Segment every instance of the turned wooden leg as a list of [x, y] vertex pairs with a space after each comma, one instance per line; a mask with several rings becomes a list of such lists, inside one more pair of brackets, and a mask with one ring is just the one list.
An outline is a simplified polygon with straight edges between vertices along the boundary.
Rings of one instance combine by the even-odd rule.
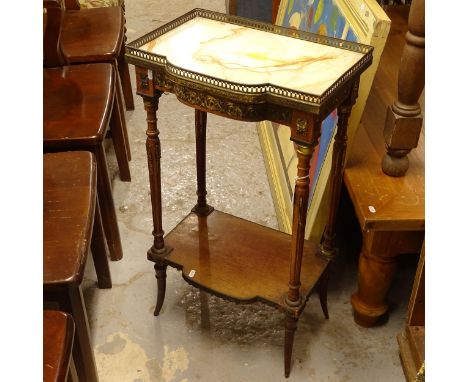
[[157, 289], [158, 287], [157, 296], [157, 301], [154, 313], [154, 316], [158, 316], [162, 307], [165, 298], [166, 286], [166, 280], [167, 274], [166, 276], [167, 265], [163, 264], [160, 264], [156, 263], [154, 267], [155, 268], [157, 283]]
[[296, 318], [288, 313], [286, 313], [285, 320], [285, 330], [284, 353], [284, 367], [285, 377], [288, 378], [290, 374], [291, 369], [292, 351], [294, 340], [294, 336], [297, 326], [297, 318]]
[[161, 188], [161, 170], [160, 166], [161, 148], [159, 137], [159, 131], [157, 127], [157, 123], [156, 112], [158, 108], [159, 99], [162, 94], [160, 91], [155, 91], [155, 97], [143, 96], [144, 105], [147, 115], [147, 139], [146, 144], [148, 164], [150, 191], [152, 207], [153, 227], [153, 235], [154, 239], [152, 247], [147, 252], [148, 259], [154, 262], [158, 288], [157, 301], [154, 313], [155, 316], [159, 315], [161, 309], [164, 301], [166, 286], [166, 271], [167, 265], [164, 261], [165, 256], [171, 251], [170, 247], [165, 246], [164, 239], [164, 232], [162, 228], [162, 211]]
[[153, 245], [148, 252], [148, 259], [154, 261], [162, 258], [167, 254], [169, 250], [165, 245], [163, 237], [164, 233], [162, 226], [162, 210], [161, 187], [161, 168], [160, 164], [161, 152], [161, 146], [159, 136], [159, 131], [157, 127], [157, 119], [156, 114], [158, 107], [159, 99], [162, 94], [160, 91], [155, 91], [155, 97], [143, 97], [145, 110], [147, 113], [147, 138], [146, 145], [149, 175], [150, 191], [152, 208], [153, 228], [153, 233], [154, 240]]
[[387, 152], [382, 159], [381, 167], [384, 173], [390, 176], [397, 177], [404, 176], [409, 167], [409, 160], [407, 156], [412, 149], [417, 147], [423, 120], [420, 106], [418, 102], [425, 84], [425, 21], [424, 0], [412, 0], [408, 21], [408, 31], [406, 35], [406, 43], [402, 53], [398, 76], [398, 96], [394, 103], [388, 107], [384, 130], [384, 136]]
[[195, 213], [199, 216], [208, 216], [213, 210], [213, 208], [207, 204], [206, 197], [207, 193], [206, 188], [206, 132], [207, 112], [195, 109], [195, 124], [196, 146], [197, 179], [197, 197], [198, 195], [197, 203], [192, 210]]
[[321, 252], [323, 256], [332, 259], [336, 254], [335, 243], [336, 217], [339, 204], [346, 153], [347, 143], [347, 136], [348, 120], [353, 106], [358, 94], [358, 87], [359, 83], [357, 82], [348, 97], [338, 108], [338, 114], [337, 131], [335, 135], [332, 160], [331, 179], [331, 194], [327, 224], [323, 236], [321, 246]]
[[327, 302], [328, 283], [329, 281], [329, 268], [327, 267], [323, 274], [321, 276], [318, 283], [318, 291], [321, 307], [323, 312], [326, 319], [329, 319], [328, 307]]
[[110, 253], [111, 260], [119, 260], [123, 257], [123, 253], [115, 208], [112, 193], [112, 189], [108, 172], [107, 161], [103, 143], [95, 146], [93, 151], [96, 157], [97, 165], [97, 188], [99, 203], [101, 210], [101, 214], [106, 237]]
[[131, 177], [130, 173], [129, 162], [127, 154], [127, 145], [125, 141], [125, 134], [122, 123], [119, 103], [117, 99], [117, 90], [116, 90], [114, 98], [113, 106], [110, 123], [110, 127], [112, 135], [113, 144], [119, 169], [119, 176], [122, 181], [131, 181]]
[[68, 289], [68, 298], [62, 301], [61, 305], [66, 312], [72, 315], [75, 323], [75, 334], [73, 348], [73, 359], [76, 366], [76, 370], [80, 381], [93, 382], [98, 382], [98, 376], [94, 356], [89, 326], [88, 319], [82, 293], [81, 286], [70, 286]]
[[352, 295], [351, 300], [353, 308], [355, 322], [360, 325], [366, 327], [374, 325], [379, 318], [387, 312], [388, 306], [385, 300], [388, 291], [392, 283], [397, 266], [396, 255], [406, 253], [416, 253], [420, 252], [424, 236], [424, 232], [399, 231], [364, 231], [362, 248], [359, 261], [358, 278], [358, 290]]
[[108, 260], [108, 250], [102, 224], [102, 221], [98, 199], [96, 201], [93, 229], [91, 244], [91, 251], [96, 272], [98, 281], [98, 288], [112, 288], [112, 283]]
[[[296, 145], [296, 150], [298, 158], [297, 173], [294, 196], [292, 234], [291, 247], [290, 270], [289, 288], [284, 301], [287, 307], [299, 307], [303, 302], [303, 298], [300, 292], [300, 288], [301, 284], [300, 279], [302, 260], [307, 209], [308, 205], [310, 160], [312, 156], [314, 148], [300, 145]], [[285, 373], [285, 378], [289, 377], [291, 366], [291, 360], [294, 337], [294, 333], [296, 329], [297, 317], [293, 316], [290, 312], [287, 311], [285, 321], [284, 363]]]
[[388, 256], [388, 254], [370, 254], [365, 250], [360, 254], [358, 277], [358, 291], [352, 295], [351, 300], [354, 312], [354, 320], [359, 326], [369, 327], [375, 324], [380, 317], [385, 314], [388, 308], [385, 298], [392, 282], [397, 268], [396, 256]]
[[304, 234], [306, 222], [306, 217], [308, 204], [309, 188], [309, 180], [310, 160], [312, 156], [314, 148], [297, 145], [296, 150], [298, 158], [297, 173], [294, 196], [292, 233], [291, 250], [290, 270], [289, 289], [285, 301], [288, 306], [295, 307], [299, 306], [302, 302], [302, 297], [299, 290], [301, 285], [300, 280], [304, 239]]

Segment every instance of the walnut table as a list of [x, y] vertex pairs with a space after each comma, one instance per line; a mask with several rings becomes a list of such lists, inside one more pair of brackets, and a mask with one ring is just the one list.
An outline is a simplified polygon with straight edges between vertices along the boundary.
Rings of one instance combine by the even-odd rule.
[[[244, 303], [259, 301], [275, 306], [285, 312], [285, 342], [284, 349], [285, 375], [289, 377], [293, 340], [297, 321], [313, 288], [318, 285], [326, 317], [326, 279], [323, 275], [335, 251], [333, 242], [336, 210], [340, 192], [346, 143], [347, 121], [358, 92], [359, 76], [372, 62], [372, 47], [276, 26], [244, 18], [198, 9], [186, 14], [127, 45], [125, 58], [136, 66], [137, 93], [143, 97], [147, 118], [147, 150], [154, 229], [154, 241], [147, 258], [154, 262], [158, 284], [158, 294], [155, 315], [159, 314], [165, 296], [167, 264], [178, 269], [188, 283], [221, 297]], [[242, 121], [270, 120], [289, 126], [299, 159], [294, 198], [292, 236], [215, 210], [206, 202], [205, 145], [207, 112]], [[184, 220], [163, 239], [160, 160], [161, 150], [156, 115], [159, 99], [163, 92], [173, 92], [180, 101], [195, 109], [197, 180], [197, 203]], [[309, 171], [311, 155], [319, 140], [321, 121], [337, 107], [339, 119], [333, 154], [333, 173], [331, 202], [328, 223], [320, 247], [303, 239], [309, 192]]]

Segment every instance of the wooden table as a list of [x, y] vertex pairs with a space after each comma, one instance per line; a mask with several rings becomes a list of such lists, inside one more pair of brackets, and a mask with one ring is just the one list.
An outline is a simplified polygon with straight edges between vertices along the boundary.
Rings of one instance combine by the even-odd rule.
[[[155, 242], [148, 252], [148, 259], [154, 262], [158, 284], [158, 298], [154, 315], [159, 315], [165, 295], [167, 265], [180, 269], [187, 283], [227, 299], [246, 303], [259, 300], [278, 308], [286, 313], [284, 354], [285, 376], [289, 376], [294, 335], [298, 319], [313, 288], [322, 280], [329, 261], [335, 253], [334, 242], [335, 219], [342, 178], [348, 118], [357, 95], [360, 74], [372, 63], [372, 47], [276, 26], [270, 24], [195, 8], [190, 12], [129, 44], [126, 55], [128, 61], [136, 65], [137, 93], [143, 97], [148, 123], [147, 148]], [[271, 120], [289, 126], [299, 159], [294, 198], [292, 236], [215, 210], [206, 202], [205, 145], [207, 112], [238, 120], [251, 121]], [[161, 151], [156, 115], [159, 98], [165, 91], [174, 93], [181, 102], [195, 108], [197, 179], [198, 201], [190, 214], [164, 239], [162, 227], [160, 155]], [[328, 223], [320, 248], [303, 238], [309, 194], [309, 171], [311, 158], [319, 137], [322, 120], [337, 106], [339, 119], [333, 154], [333, 174], [331, 202]], [[321, 282], [321, 302], [326, 314], [326, 289]]]
[[424, 134], [421, 135], [418, 147], [409, 154], [411, 165], [406, 175], [399, 178], [390, 177], [381, 171], [381, 159], [385, 151], [383, 132], [387, 105], [392, 103], [396, 95], [398, 69], [402, 50], [405, 42], [404, 37], [407, 30], [406, 22], [409, 7], [398, 6], [385, 9], [392, 21], [391, 31], [379, 65], [362, 120], [362, 124], [357, 133], [351, 149], [344, 175], [344, 181], [352, 201], [362, 231], [363, 241], [359, 263], [358, 280], [358, 289], [351, 299], [356, 323], [366, 327], [374, 325], [380, 316], [385, 314], [388, 308], [385, 298], [397, 269], [397, 255], [420, 252], [424, 236], [425, 218]]

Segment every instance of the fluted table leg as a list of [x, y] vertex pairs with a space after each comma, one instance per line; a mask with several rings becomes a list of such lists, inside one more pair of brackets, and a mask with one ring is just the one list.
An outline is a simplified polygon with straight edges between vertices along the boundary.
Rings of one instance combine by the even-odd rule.
[[162, 210], [161, 187], [161, 168], [160, 164], [161, 152], [161, 147], [157, 125], [157, 119], [156, 114], [158, 107], [159, 99], [162, 94], [160, 91], [155, 91], [154, 97], [143, 96], [145, 110], [147, 113], [147, 138], [146, 145], [148, 164], [153, 223], [153, 233], [154, 240], [153, 245], [148, 251], [148, 259], [155, 262], [155, 268], [158, 287], [158, 296], [154, 315], [158, 315], [162, 306], [164, 300], [166, 287], [166, 270], [167, 266], [164, 262], [164, 258], [171, 249], [164, 244], [164, 232], [162, 228]]

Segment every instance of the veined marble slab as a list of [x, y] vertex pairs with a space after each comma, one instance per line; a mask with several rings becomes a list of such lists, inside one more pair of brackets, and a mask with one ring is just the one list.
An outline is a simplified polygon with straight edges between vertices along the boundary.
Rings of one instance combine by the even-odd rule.
[[197, 17], [138, 48], [165, 57], [169, 63], [187, 70], [229, 81], [249, 85], [255, 85], [267, 83], [320, 96], [339, 78], [349, 69], [362, 58], [364, 54], [280, 35], [201, 17]]

